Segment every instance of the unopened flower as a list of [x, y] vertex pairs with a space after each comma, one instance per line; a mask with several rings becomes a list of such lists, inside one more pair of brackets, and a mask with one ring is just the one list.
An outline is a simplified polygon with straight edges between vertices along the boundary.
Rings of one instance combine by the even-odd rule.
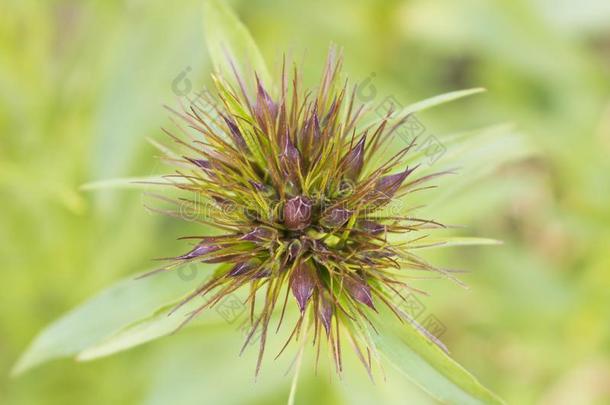
[[[211, 207], [203, 221], [221, 231], [221, 236], [198, 237], [196, 246], [185, 254], [175, 257], [166, 269], [190, 262], [223, 263], [208, 282], [192, 293], [186, 301], [204, 295], [207, 300], [193, 315], [220, 302], [224, 296], [248, 285], [252, 291], [246, 299], [252, 313], [250, 338], [259, 330], [261, 359], [273, 311], [294, 309], [301, 314], [289, 340], [302, 328], [312, 328], [316, 345], [326, 339], [339, 369], [341, 362], [340, 334], [348, 334], [364, 364], [370, 369], [370, 354], [361, 353], [358, 330], [383, 304], [399, 314], [394, 298], [406, 284], [402, 272], [405, 268], [436, 271], [413, 253], [408, 242], [392, 243], [390, 235], [413, 233], [439, 224], [395, 213], [388, 215], [384, 210], [392, 200], [400, 199], [431, 177], [414, 179], [416, 167], [405, 163], [415, 141], [396, 149], [383, 164], [373, 164], [394, 134], [398, 125], [389, 125], [390, 114], [369, 127], [360, 125], [366, 114], [347, 84], [339, 82], [341, 58], [331, 51], [320, 85], [314, 92], [302, 90], [298, 73], [288, 80], [288, 73], [281, 73], [279, 95], [274, 97], [257, 78], [255, 91], [251, 94], [238, 76], [236, 89], [220, 76], [214, 77], [221, 104], [212, 113], [193, 103], [181, 116], [189, 126], [198, 132], [198, 137], [190, 140], [174, 138], [190, 151], [179, 165], [190, 168], [177, 170], [175, 186], [193, 195], [197, 205]], [[254, 303], [257, 296], [262, 298], [261, 306]]]

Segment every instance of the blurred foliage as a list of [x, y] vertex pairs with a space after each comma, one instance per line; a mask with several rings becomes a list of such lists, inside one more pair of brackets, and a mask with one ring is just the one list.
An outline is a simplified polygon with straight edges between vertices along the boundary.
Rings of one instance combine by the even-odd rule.
[[[443, 280], [422, 281], [418, 286], [432, 293], [420, 301], [447, 327], [442, 339], [457, 360], [510, 403], [599, 404], [610, 402], [610, 180], [610, 3], [603, 0], [562, 1], [534, 0], [302, 1], [231, 1], [276, 72], [284, 50], [303, 62], [307, 77], [316, 78], [331, 40], [345, 47], [346, 69], [356, 81], [370, 78], [380, 101], [389, 94], [405, 104], [440, 93], [483, 85], [488, 93], [418, 115], [428, 131], [443, 141], [446, 133], [511, 122], [535, 153], [517, 162], [496, 167], [492, 163], [503, 158], [504, 143], [468, 157], [481, 175], [450, 180], [429, 195], [443, 197], [428, 208], [441, 222], [465, 225], [469, 234], [505, 240], [503, 247], [444, 249], [427, 255], [431, 260], [472, 271], [463, 277], [470, 287], [467, 291]], [[211, 67], [203, 43], [200, 1], [190, 0], [176, 4], [159, 1], [64, 1], [4, 0], [0, 17], [0, 251], [3, 267], [0, 330], [0, 402], [12, 404], [115, 403], [285, 403], [291, 378], [283, 375], [289, 365], [268, 360], [257, 385], [253, 385], [253, 350], [238, 359], [239, 333], [195, 327], [173, 336], [91, 364], [59, 360], [13, 380], [8, 375], [18, 356], [41, 328], [113, 281], [152, 267], [150, 258], [175, 254], [181, 244], [168, 241], [185, 233], [184, 223], [145, 212], [142, 191], [84, 192], [80, 185], [96, 180], [162, 172], [145, 137], [161, 138], [160, 127], [168, 123], [162, 105], [175, 103], [176, 79], [184, 72], [194, 89], [205, 85]], [[297, 403], [431, 403], [430, 399], [387, 368], [374, 386], [355, 363], [342, 380], [304, 373], [297, 394]]]

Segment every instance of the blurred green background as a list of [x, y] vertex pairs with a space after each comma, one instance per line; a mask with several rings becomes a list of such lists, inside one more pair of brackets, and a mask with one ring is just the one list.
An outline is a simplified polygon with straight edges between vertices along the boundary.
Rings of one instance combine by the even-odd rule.
[[[610, 404], [610, 6], [607, 0], [555, 1], [551, 0], [283, 1], [247, 0], [229, 2], [252, 32], [270, 65], [276, 69], [284, 51], [303, 59], [307, 76], [316, 78], [331, 40], [344, 47], [346, 72], [358, 81], [371, 77], [380, 96], [393, 95], [404, 104], [439, 93], [477, 86], [487, 87], [488, 93], [427, 112], [418, 118], [442, 141], [442, 133], [510, 122], [528, 146], [528, 156], [496, 167], [492, 156], [480, 175], [434, 209], [435, 220], [466, 225], [465, 233], [505, 240], [501, 247], [445, 250], [430, 255], [438, 262], [472, 270], [462, 278], [471, 287], [467, 291], [441, 279], [423, 284], [432, 296], [421, 301], [447, 328], [442, 338], [455, 359], [511, 404]], [[61, 360], [42, 366], [15, 380], [9, 377], [10, 368], [40, 329], [112, 282], [151, 267], [151, 258], [172, 255], [184, 248], [175, 238], [185, 233], [184, 223], [147, 213], [142, 206], [142, 190], [82, 191], [79, 186], [89, 181], [162, 172], [146, 137], [162, 139], [160, 127], [168, 122], [162, 105], [175, 103], [175, 80], [186, 68], [192, 86], [203, 86], [211, 69], [202, 34], [201, 2], [3, 0], [0, 10], [0, 303], [0, 404], [284, 403], [291, 379], [271, 365], [253, 386], [253, 357], [237, 358], [240, 335], [196, 328], [90, 364]], [[343, 380], [315, 377], [306, 372], [299, 386], [299, 403], [434, 403], [424, 394], [387, 370], [387, 380], [371, 384], [355, 366]]]

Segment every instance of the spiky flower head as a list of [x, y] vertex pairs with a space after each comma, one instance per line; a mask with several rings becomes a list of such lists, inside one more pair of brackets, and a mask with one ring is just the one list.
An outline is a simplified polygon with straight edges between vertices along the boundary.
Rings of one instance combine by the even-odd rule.
[[[272, 314], [276, 310], [282, 313], [281, 324], [285, 310], [297, 310], [300, 316], [288, 340], [298, 336], [301, 328], [311, 329], [314, 342], [327, 341], [339, 369], [341, 362], [340, 335], [347, 335], [364, 364], [370, 369], [370, 355], [366, 340], [359, 331], [382, 304], [398, 314], [393, 297], [401, 296], [401, 289], [410, 288], [403, 276], [404, 268], [438, 271], [416, 256], [407, 242], [392, 242], [392, 235], [416, 233], [421, 229], [441, 226], [435, 222], [388, 211], [388, 205], [421, 188], [421, 184], [435, 176], [415, 177], [417, 166], [408, 166], [406, 160], [416, 140], [390, 151], [398, 142], [390, 142], [396, 130], [408, 117], [391, 121], [392, 112], [368, 126], [362, 123], [371, 113], [357, 102], [356, 88], [339, 81], [342, 57], [331, 49], [319, 86], [313, 90], [302, 90], [298, 69], [289, 75], [283, 67], [276, 97], [256, 78], [256, 90], [251, 94], [240, 75], [234, 72], [237, 85], [232, 87], [222, 76], [214, 76], [219, 103], [193, 103], [177, 114], [195, 133], [184, 132], [185, 136], [170, 134], [189, 154], [173, 161], [180, 167], [171, 177], [176, 187], [191, 194], [190, 202], [206, 213], [200, 221], [221, 231], [218, 235], [194, 237], [196, 244], [191, 250], [172, 259], [165, 271], [188, 262], [223, 263], [212, 277], [184, 300], [183, 304], [201, 295], [207, 299], [186, 321], [221, 301], [226, 295], [248, 285], [252, 291], [245, 300], [252, 312], [249, 340], [260, 331], [259, 369]], [[260, 305], [255, 304], [257, 295], [263, 297]]]

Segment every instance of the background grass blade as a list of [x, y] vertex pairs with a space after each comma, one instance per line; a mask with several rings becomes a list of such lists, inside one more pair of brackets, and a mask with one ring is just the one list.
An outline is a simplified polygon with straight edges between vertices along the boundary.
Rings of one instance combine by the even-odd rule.
[[221, 72], [227, 80], [232, 78], [232, 67], [228, 57], [230, 57], [239, 73], [244, 74], [255, 70], [265, 85], [269, 85], [271, 81], [268, 69], [260, 51], [246, 27], [224, 2], [215, 0], [204, 0], [204, 33], [209, 53], [216, 71]]

